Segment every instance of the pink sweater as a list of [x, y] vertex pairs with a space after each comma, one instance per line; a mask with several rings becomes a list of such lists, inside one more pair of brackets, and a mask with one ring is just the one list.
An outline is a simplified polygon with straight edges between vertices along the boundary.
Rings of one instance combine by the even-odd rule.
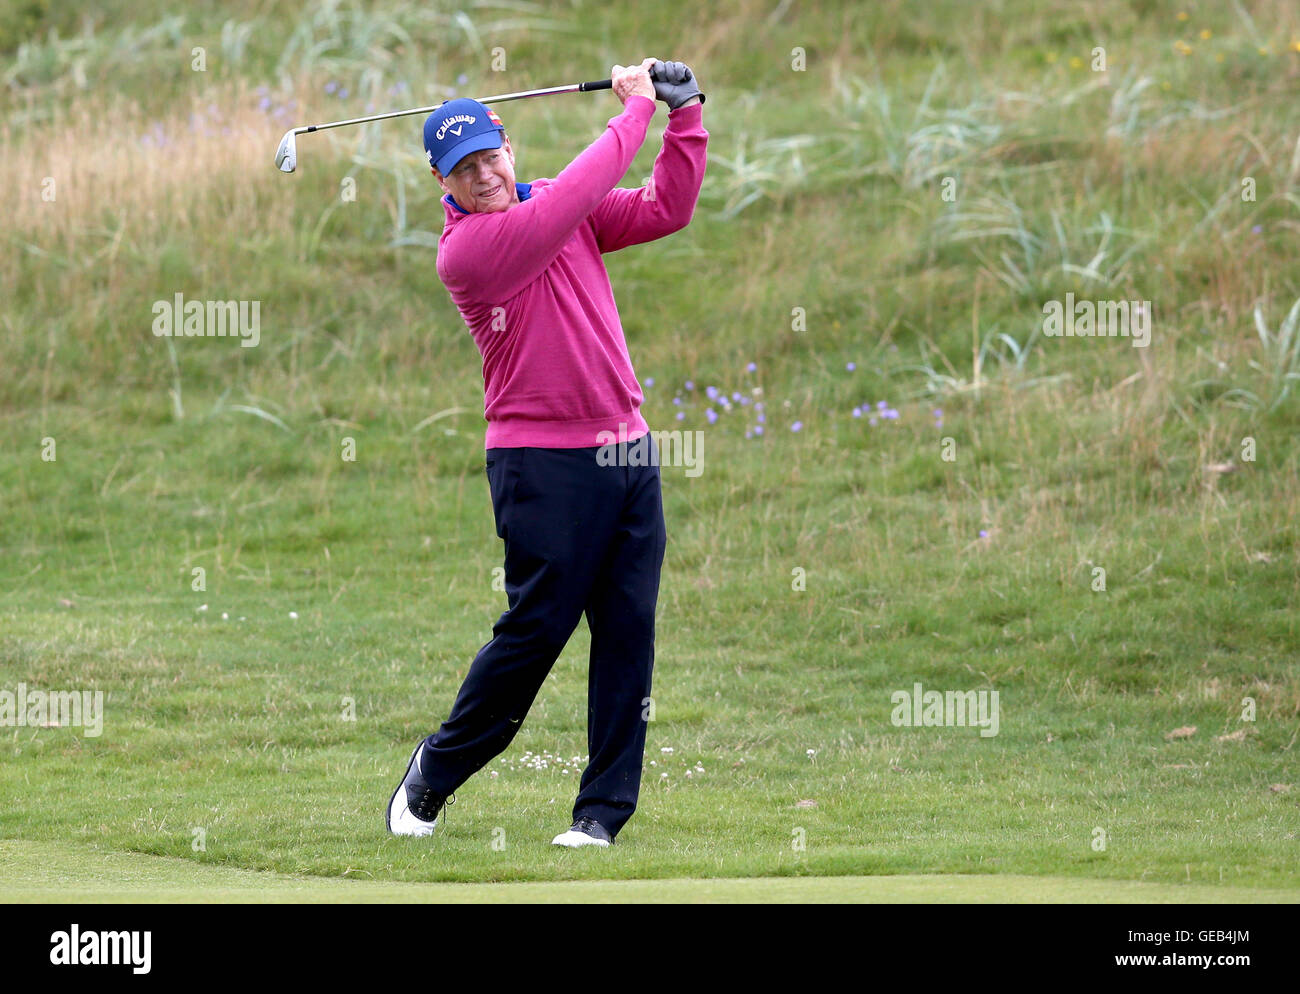
[[517, 185], [520, 203], [502, 212], [466, 214], [448, 195], [443, 198], [447, 221], [438, 246], [437, 269], [481, 353], [485, 394], [486, 448], [527, 446], [569, 448], [601, 446], [611, 437], [638, 438], [649, 430], [639, 410], [643, 397], [629, 354], [602, 253], [657, 239], [683, 228], [691, 220], [705, 170], [707, 138], [699, 103], [672, 111], [653, 170], [653, 200], [645, 188], [616, 189], [643, 142], [657, 102], [640, 95], [630, 97], [621, 113], [609, 121], [605, 132], [555, 177]]

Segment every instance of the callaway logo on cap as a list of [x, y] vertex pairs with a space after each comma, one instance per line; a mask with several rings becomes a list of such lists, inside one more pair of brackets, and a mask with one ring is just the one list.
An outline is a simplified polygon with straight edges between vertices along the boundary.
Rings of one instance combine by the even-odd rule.
[[463, 157], [479, 150], [501, 148], [504, 126], [498, 116], [483, 104], [468, 98], [459, 98], [445, 103], [426, 118], [423, 133], [424, 144], [431, 166], [445, 177]]
[[462, 136], [464, 124], [473, 124], [476, 120], [474, 116], [458, 115], [443, 121], [436, 131], [436, 139], [441, 142], [449, 131], [457, 138]]

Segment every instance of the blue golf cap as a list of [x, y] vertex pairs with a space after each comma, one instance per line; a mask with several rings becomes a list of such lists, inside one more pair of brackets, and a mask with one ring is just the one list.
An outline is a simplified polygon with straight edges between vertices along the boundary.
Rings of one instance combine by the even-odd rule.
[[431, 166], [445, 177], [463, 157], [480, 150], [501, 148], [504, 126], [497, 115], [486, 106], [473, 99], [459, 98], [444, 103], [426, 119], [423, 132], [424, 144]]

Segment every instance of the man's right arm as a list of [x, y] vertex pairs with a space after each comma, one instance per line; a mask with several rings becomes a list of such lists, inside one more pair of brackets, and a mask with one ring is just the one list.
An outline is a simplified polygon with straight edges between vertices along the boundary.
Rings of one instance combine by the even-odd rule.
[[473, 215], [458, 222], [455, 234], [442, 247], [438, 268], [449, 290], [472, 300], [498, 302], [509, 299], [542, 274], [577, 228], [624, 176], [644, 141], [648, 126], [655, 112], [655, 100], [635, 94], [628, 98], [622, 112], [608, 122], [605, 132], [582, 152], [551, 182], [527, 200], [507, 210]]

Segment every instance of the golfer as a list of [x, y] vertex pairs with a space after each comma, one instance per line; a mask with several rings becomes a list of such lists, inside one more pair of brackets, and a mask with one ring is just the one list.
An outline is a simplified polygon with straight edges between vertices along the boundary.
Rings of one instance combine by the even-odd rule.
[[[639, 408], [643, 400], [601, 254], [665, 237], [690, 223], [705, 170], [708, 135], [702, 124], [703, 97], [689, 68], [648, 58], [636, 67], [613, 66], [612, 88], [624, 106], [599, 137], [554, 178], [516, 183], [514, 150], [496, 113], [474, 100], [453, 99], [428, 117], [423, 138], [434, 176], [444, 192], [445, 226], [438, 245], [437, 269], [481, 353], [487, 426], [485, 466], [498, 534], [504, 542], [507, 608], [471, 665], [447, 720], [416, 747], [385, 814], [388, 828], [397, 835], [429, 836], [454, 791], [511, 743], [545, 679], [584, 613], [591, 633], [588, 691], [588, 764], [581, 778], [570, 827], [552, 841], [568, 847], [610, 845], [636, 809], [643, 764], [654, 649], [655, 610], [666, 541], [657, 453]], [[668, 121], [649, 187], [616, 188], [644, 141], [658, 98], [669, 106]]]

